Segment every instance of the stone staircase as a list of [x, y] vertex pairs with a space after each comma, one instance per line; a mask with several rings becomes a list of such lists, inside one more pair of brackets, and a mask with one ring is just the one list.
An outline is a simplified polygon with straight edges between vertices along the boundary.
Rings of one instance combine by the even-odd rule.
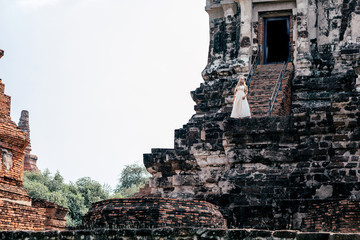
[[[264, 117], [268, 116], [269, 106], [269, 99], [273, 93], [274, 87], [281, 71], [283, 64], [276, 64], [258, 65], [249, 87], [248, 101], [250, 106], [252, 117]], [[291, 89], [291, 80], [293, 77], [293, 67], [292, 63], [289, 63], [282, 82], [282, 87], [279, 91], [271, 116], [281, 116], [288, 115], [290, 111]]]

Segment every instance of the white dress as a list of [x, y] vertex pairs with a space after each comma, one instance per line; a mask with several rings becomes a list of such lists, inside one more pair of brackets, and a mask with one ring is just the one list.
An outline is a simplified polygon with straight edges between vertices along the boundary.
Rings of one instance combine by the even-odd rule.
[[245, 88], [244, 86], [240, 86], [236, 88], [236, 92], [235, 99], [233, 105], [231, 116], [233, 118], [238, 118], [251, 117], [251, 115], [249, 106], [246, 96], [244, 100], [242, 98], [247, 95], [245, 93]]

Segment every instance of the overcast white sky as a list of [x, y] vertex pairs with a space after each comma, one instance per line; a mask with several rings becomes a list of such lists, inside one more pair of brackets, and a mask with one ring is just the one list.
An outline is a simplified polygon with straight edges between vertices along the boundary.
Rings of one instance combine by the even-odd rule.
[[135, 162], [142, 163], [142, 154], [150, 152], [152, 148], [173, 148], [174, 130], [186, 123], [194, 113], [190, 91], [194, 90], [202, 83], [201, 72], [206, 65], [208, 46], [208, 15], [204, 10], [205, 0], [47, 0], [0, 0], [0, 48], [5, 50], [5, 55], [0, 61], [0, 77], [6, 85], [5, 93], [12, 97], [11, 119], [17, 123], [22, 109], [30, 110], [30, 118], [32, 153], [39, 157], [38, 166], [41, 170], [48, 168], [53, 172], [57, 170], [69, 181], [74, 181], [81, 177], [88, 176], [102, 183], [107, 183], [114, 187], [124, 165]]

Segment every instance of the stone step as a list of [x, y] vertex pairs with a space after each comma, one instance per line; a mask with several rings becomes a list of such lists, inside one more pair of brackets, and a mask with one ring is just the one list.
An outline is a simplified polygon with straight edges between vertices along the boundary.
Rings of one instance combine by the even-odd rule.
[[[268, 64], [266, 65], [258, 65], [258, 66], [252, 79], [249, 88], [248, 100], [253, 117], [264, 117], [268, 115], [269, 107], [269, 99], [272, 95], [281, 70], [284, 64]], [[281, 108], [281, 103], [286, 96], [283, 92], [285, 87], [289, 82], [289, 80], [292, 75], [292, 65], [290, 62], [284, 75], [282, 89], [279, 90], [273, 109], [272, 116], [279, 116]]]

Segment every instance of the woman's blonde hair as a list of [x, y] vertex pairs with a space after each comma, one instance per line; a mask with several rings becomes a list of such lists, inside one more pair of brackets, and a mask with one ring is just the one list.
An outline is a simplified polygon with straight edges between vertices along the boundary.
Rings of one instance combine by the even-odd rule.
[[235, 89], [241, 85], [240, 81], [241, 82], [242, 79], [244, 81], [243, 86], [245, 87], [245, 91], [247, 91], [248, 88], [246, 84], [246, 80], [245, 77], [241, 76], [243, 77], [240, 77], [238, 82], [235, 88]]

